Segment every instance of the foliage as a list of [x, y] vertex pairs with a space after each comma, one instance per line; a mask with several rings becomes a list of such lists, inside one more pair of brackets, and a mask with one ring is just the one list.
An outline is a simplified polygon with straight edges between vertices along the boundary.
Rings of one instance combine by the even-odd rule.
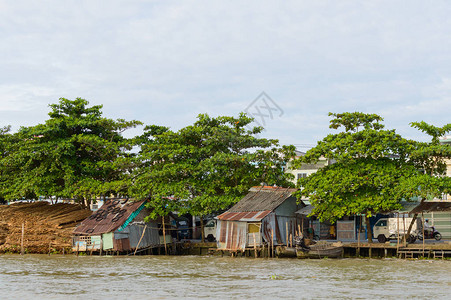
[[22, 127], [14, 136], [15, 142], [11, 144], [11, 152], [2, 159], [1, 169], [11, 175], [6, 179], [5, 192], [7, 199], [34, 198], [40, 196], [73, 197], [79, 200], [90, 199], [102, 195], [108, 195], [113, 192], [127, 191], [127, 172], [131, 167], [129, 162], [134, 141], [125, 138], [121, 135], [124, 130], [142, 124], [137, 121], [113, 120], [102, 117], [101, 105], [88, 107], [89, 102], [83, 99], [70, 100], [61, 98], [58, 104], [51, 104], [50, 118], [45, 123], [30, 127]]
[[255, 137], [262, 131], [261, 127], [247, 128], [253, 119], [241, 113], [238, 117], [230, 117], [224, 116], [213, 118], [205, 114], [200, 114], [194, 124], [181, 129], [175, 132], [161, 126], [147, 126], [141, 141], [143, 144], [140, 156], [143, 165], [136, 170], [136, 180], [132, 192], [139, 198], [150, 197], [150, 205], [154, 210], [153, 215], [165, 215], [171, 211], [187, 212], [197, 216], [203, 216], [224, 209], [237, 202], [248, 190], [251, 186], [263, 184], [272, 185], [290, 185], [288, 180], [290, 175], [283, 172], [283, 167], [290, 158], [294, 156], [294, 146], [278, 147], [278, 141]]
[[[343, 126], [345, 131], [327, 136], [301, 158], [294, 163], [295, 166], [304, 163], [316, 162], [320, 157], [324, 157], [334, 162], [308, 177], [299, 180], [299, 185], [303, 188], [298, 194], [310, 197], [310, 201], [315, 207], [313, 214], [317, 215], [323, 220], [334, 221], [346, 215], [364, 214], [368, 216], [381, 212], [386, 212], [400, 208], [399, 202], [403, 199], [409, 200], [414, 196], [426, 197], [433, 195], [437, 196], [444, 192], [449, 191], [450, 185], [449, 178], [433, 177], [429, 174], [443, 174], [443, 162], [437, 160], [437, 154], [443, 153], [443, 157], [449, 157], [450, 152], [440, 145], [417, 142], [405, 139], [392, 130], [386, 130], [381, 123], [382, 119], [379, 115], [358, 113], [344, 113], [342, 114], [328, 114], [336, 118], [331, 120], [331, 128], [337, 129]], [[428, 174], [423, 173], [423, 169], [434, 169]]]

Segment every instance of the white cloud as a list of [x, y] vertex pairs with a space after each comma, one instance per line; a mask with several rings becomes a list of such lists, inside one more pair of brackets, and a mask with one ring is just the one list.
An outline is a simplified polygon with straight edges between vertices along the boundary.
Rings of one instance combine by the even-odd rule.
[[[82, 97], [94, 104], [104, 104], [105, 115], [141, 120], [148, 124], [157, 123], [179, 128], [193, 122], [198, 113], [223, 114], [238, 114], [261, 92], [265, 91], [285, 110], [284, 118], [266, 132], [272, 136], [294, 143], [311, 143], [329, 133], [327, 112], [360, 111], [379, 113], [385, 118], [388, 128], [397, 127], [407, 136], [420, 137], [414, 129], [409, 128], [408, 123], [422, 117], [438, 124], [447, 122], [448, 116], [451, 61], [451, 3], [437, 0], [433, 5], [419, 1], [385, 1], [369, 2], [347, 1], [228, 1], [200, 1], [171, 2], [113, 1], [106, 2], [88, 1], [24, 1], [18, 2], [2, 1], [0, 12], [0, 83], [0, 115], [5, 116], [8, 111], [26, 112], [35, 108], [39, 113], [34, 118], [37, 123], [45, 120], [49, 103], [54, 103], [61, 97], [69, 98]], [[2, 119], [18, 126], [25, 119], [17, 116], [13, 119]]]

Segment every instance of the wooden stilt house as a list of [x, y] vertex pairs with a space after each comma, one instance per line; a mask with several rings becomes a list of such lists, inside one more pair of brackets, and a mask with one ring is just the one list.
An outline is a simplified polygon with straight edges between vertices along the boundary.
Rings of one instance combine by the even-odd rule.
[[230, 209], [217, 217], [217, 246], [219, 250], [242, 251], [249, 247], [260, 246], [263, 244], [272, 245], [285, 245], [295, 236], [297, 228], [300, 223], [295, 213], [299, 207], [296, 202], [296, 197], [292, 194], [298, 190], [292, 188], [288, 188], [265, 186], [259, 186], [251, 188], [246, 196]]
[[144, 222], [144, 218], [149, 215], [149, 211], [145, 206], [146, 200], [138, 201], [134, 201], [126, 199], [111, 199], [105, 201], [101, 208], [95, 212], [74, 229], [73, 236], [73, 251], [101, 251], [125, 252], [159, 245], [162, 243], [159, 234], [158, 225], [156, 221]]

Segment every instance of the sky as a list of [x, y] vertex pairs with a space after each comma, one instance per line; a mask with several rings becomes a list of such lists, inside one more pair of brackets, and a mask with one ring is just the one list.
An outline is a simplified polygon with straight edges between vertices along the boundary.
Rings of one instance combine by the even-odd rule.
[[[382, 115], [386, 128], [393, 129], [408, 139], [425, 140], [429, 138], [408, 124], [414, 121], [423, 121], [440, 126], [451, 122], [451, 2], [447, 1], [283, 1], [79, 1], [34, 1], [0, 0], [0, 127], [11, 125], [14, 132], [22, 126], [33, 126], [48, 119], [49, 105], [62, 97], [69, 99], [84, 98], [92, 105], [102, 104], [104, 117], [140, 120], [146, 124], [166, 125], [176, 130], [195, 122], [197, 114], [206, 113], [212, 116], [226, 115], [235, 116], [244, 111], [256, 118], [256, 124], [265, 126], [262, 137], [279, 139], [281, 144], [295, 144], [301, 151], [311, 147], [331, 132], [328, 113], [352, 112], [357, 111]], [[141, 129], [134, 129], [128, 135], [140, 134]]]

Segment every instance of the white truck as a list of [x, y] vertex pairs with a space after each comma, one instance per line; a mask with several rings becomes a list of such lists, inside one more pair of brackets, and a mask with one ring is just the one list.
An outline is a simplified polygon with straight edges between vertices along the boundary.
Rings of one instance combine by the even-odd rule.
[[211, 220], [209, 220], [204, 227], [204, 235], [207, 241], [212, 242], [216, 240], [216, 234], [217, 220], [213, 219]]
[[[382, 218], [378, 220], [375, 224], [373, 228], [373, 236], [377, 238], [380, 243], [384, 243], [388, 240], [394, 240], [398, 239], [398, 235], [401, 239], [407, 232], [410, 225], [412, 221], [412, 218], [392, 217], [394, 218]], [[411, 233], [409, 237], [407, 237], [407, 241], [412, 243], [416, 240], [418, 233], [421, 228], [421, 219], [417, 218], [412, 228]]]

